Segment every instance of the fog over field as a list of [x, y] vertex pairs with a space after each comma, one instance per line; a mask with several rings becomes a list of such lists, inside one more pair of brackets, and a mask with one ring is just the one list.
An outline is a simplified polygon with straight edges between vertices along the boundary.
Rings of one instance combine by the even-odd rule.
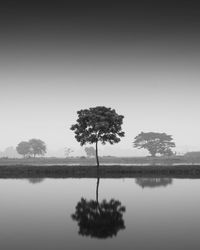
[[8, 1], [0, 7], [0, 111], [1, 118], [0, 131], [0, 152], [11, 146], [16, 146], [20, 141], [38, 138], [45, 141], [52, 155], [60, 155], [61, 150], [65, 147], [72, 147], [75, 151], [72, 155], [83, 155], [84, 151], [75, 139], [70, 127], [76, 120], [78, 110], [96, 106], [107, 106], [116, 109], [117, 113], [124, 115], [123, 129], [126, 134], [118, 145], [100, 147], [100, 154], [125, 156], [142, 155], [148, 152], [133, 149], [132, 144], [135, 136], [142, 131], [147, 132], [151, 131], [164, 132], [173, 136], [177, 152], [200, 151], [200, 118], [199, 114], [200, 100], [199, 96], [200, 90], [200, 35], [199, 31], [200, 15], [198, 6], [189, 1], [182, 1], [181, 5], [171, 1], [154, 2], [140, 1], [126, 1], [50, 1], [46, 3], [34, 1], [18, 1]]

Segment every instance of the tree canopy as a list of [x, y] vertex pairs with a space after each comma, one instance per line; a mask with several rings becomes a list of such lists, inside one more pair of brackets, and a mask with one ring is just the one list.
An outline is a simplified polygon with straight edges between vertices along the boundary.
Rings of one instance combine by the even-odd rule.
[[29, 140], [29, 142], [31, 150], [31, 152], [35, 158], [36, 155], [44, 155], [46, 152], [46, 146], [44, 142], [42, 140], [38, 139], [33, 139]]
[[140, 134], [135, 137], [134, 143], [134, 147], [141, 149], [141, 148], [146, 149], [148, 150], [151, 155], [152, 156], [156, 156], [156, 154], [166, 155], [168, 156], [173, 154], [171, 148], [175, 147], [175, 144], [171, 135], [167, 135], [166, 133], [148, 132], [141, 132]]
[[37, 155], [44, 155], [46, 152], [46, 145], [42, 140], [38, 139], [32, 139], [27, 142], [25, 141], [20, 142], [16, 148], [17, 152], [25, 157], [25, 156], [29, 156], [33, 155], [35, 157]]
[[29, 155], [30, 153], [30, 146], [29, 142], [23, 141], [19, 143], [16, 148], [17, 152], [25, 157]]
[[120, 141], [120, 137], [124, 137], [124, 132], [122, 131], [121, 124], [122, 126], [124, 116], [120, 115], [116, 113], [115, 109], [108, 108], [103, 106], [99, 106], [87, 109], [83, 109], [77, 112], [78, 118], [75, 124], [70, 127], [74, 131], [76, 140], [80, 143], [81, 147], [87, 143], [93, 144], [94, 142], [96, 145], [96, 152], [97, 166], [99, 166], [98, 153], [98, 149], [97, 145], [99, 141], [104, 145], [107, 141], [111, 144], [117, 143]]

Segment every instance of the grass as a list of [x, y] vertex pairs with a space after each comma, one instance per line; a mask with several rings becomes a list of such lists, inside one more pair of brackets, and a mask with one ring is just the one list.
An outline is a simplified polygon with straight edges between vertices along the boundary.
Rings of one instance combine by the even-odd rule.
[[[107, 156], [105, 157], [100, 157], [100, 163], [103, 165], [107, 164], [118, 165], [128, 165], [126, 164], [135, 165], [141, 165], [145, 164], [154, 165], [163, 165], [184, 164], [195, 164], [195, 163], [200, 165], [200, 157], [188, 157], [184, 156], [162, 157], [153, 157], [155, 158], [149, 157], [117, 157]], [[22, 159], [14, 158], [0, 158], [0, 166], [4, 165], [74, 165], [72, 164], [81, 165], [93, 165], [97, 164], [95, 158], [77, 157], [60, 158], [52, 157], [42, 157], [40, 158], [30, 158], [26, 159], [20, 158]]]
[[[100, 166], [99, 177], [104, 178], [124, 178], [147, 177], [154, 177], [187, 178], [200, 178], [200, 165], [189, 165], [167, 166], [157, 166], [153, 165], [145, 166], [138, 165], [132, 166], [126, 166], [116, 165], [108, 166], [102, 165], [104, 166]], [[97, 177], [97, 170], [96, 166], [76, 166], [68, 165], [70, 166], [62, 165], [55, 165], [47, 166], [43, 165], [39, 166], [31, 165], [12, 165], [8, 166], [0, 166], [0, 178], [93, 178]]]

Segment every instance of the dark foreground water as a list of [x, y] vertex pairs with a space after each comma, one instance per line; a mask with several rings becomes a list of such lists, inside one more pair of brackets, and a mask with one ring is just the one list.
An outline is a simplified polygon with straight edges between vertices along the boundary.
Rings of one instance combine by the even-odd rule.
[[99, 182], [95, 179], [25, 179], [21, 180], [1, 179], [0, 184], [0, 249], [4, 250], [11, 249], [29, 250], [72, 249], [139, 249], [143, 250], [148, 249], [172, 249], [176, 250], [181, 249], [200, 249], [200, 180], [184, 179], [155, 179], [139, 178], [137, 179], [101, 179]]

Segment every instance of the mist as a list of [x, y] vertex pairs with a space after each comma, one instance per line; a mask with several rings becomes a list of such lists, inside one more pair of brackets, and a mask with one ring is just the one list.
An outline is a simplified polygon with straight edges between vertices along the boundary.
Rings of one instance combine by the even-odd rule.
[[73, 147], [79, 156], [83, 151], [76, 141], [70, 127], [76, 120], [76, 112], [81, 109], [101, 105], [115, 108], [117, 112], [125, 116], [123, 128], [126, 133], [126, 137], [122, 139], [121, 143], [114, 146], [106, 146], [103, 150], [106, 155], [110, 154], [124, 156], [140, 155], [142, 154], [131, 146], [136, 135], [142, 131], [152, 131], [165, 132], [173, 136], [177, 146], [176, 150], [182, 152], [200, 150], [200, 144], [198, 140], [200, 123], [198, 108], [200, 104], [199, 95], [200, 37], [199, 33], [200, 15], [198, 6], [191, 2], [184, 1], [180, 4], [171, 1], [157, 2], [137, 1], [133, 3], [126, 1], [105, 1], [97, 2], [87, 1], [79, 2], [54, 1], [42, 2], [8, 1], [3, 3], [0, 12], [0, 54], [0, 111], [1, 115], [0, 144], [1, 151], [10, 146], [16, 147], [19, 142], [33, 138], [39, 138], [45, 141], [50, 151], [55, 151], [65, 147]]

